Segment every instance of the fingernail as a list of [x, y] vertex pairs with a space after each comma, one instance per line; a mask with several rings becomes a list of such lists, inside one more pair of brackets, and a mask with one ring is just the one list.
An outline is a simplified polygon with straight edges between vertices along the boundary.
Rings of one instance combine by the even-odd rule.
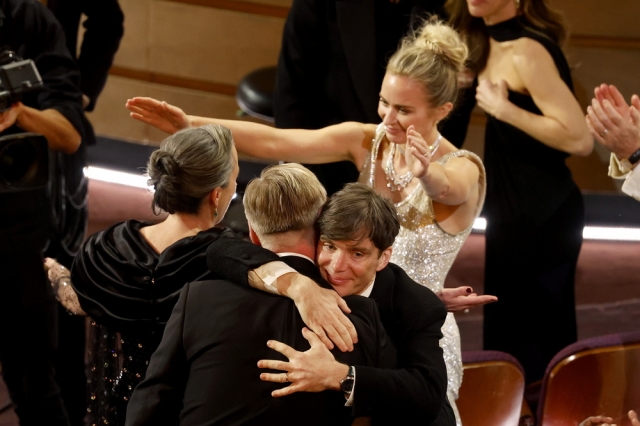
[[467, 288], [466, 291], [468, 294], [472, 293], [472, 289], [471, 288]]
[[268, 347], [272, 347], [273, 345], [273, 341], [268, 341], [267, 344]]

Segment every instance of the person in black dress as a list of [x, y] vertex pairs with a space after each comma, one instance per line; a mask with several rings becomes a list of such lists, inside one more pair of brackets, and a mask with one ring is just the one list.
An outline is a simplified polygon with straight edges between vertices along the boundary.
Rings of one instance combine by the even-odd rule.
[[[89, 361], [89, 424], [124, 424], [127, 403], [135, 387], [144, 377], [150, 357], [160, 343], [165, 325], [184, 285], [188, 282], [203, 279], [209, 275], [205, 252], [211, 242], [227, 231], [213, 227], [221, 221], [236, 190], [236, 179], [239, 171], [237, 153], [229, 130], [222, 126], [208, 125], [179, 132], [165, 139], [160, 148], [151, 155], [148, 165], [149, 182], [155, 188], [153, 206], [170, 213], [161, 223], [153, 224], [130, 220], [113, 226], [92, 236], [85, 242], [72, 267], [71, 274], [49, 259], [50, 277], [57, 297], [71, 313], [88, 315], [93, 319]], [[267, 252], [261, 256], [277, 261], [277, 256]]]
[[574, 96], [569, 66], [560, 48], [565, 32], [559, 15], [542, 0], [495, 0], [477, 1], [449, 0], [447, 4], [453, 26], [465, 36], [472, 52], [471, 66], [477, 77], [475, 90], [478, 105], [488, 113], [485, 140], [485, 164], [487, 176], [487, 194], [484, 211], [487, 217], [485, 291], [498, 296], [500, 303], [485, 307], [484, 328], [484, 349], [505, 351], [515, 356], [524, 366], [527, 384], [541, 379], [547, 364], [556, 353], [577, 338], [574, 293], [576, 265], [581, 246], [584, 215], [582, 196], [564, 161], [570, 155], [589, 155], [593, 146], [580, 106]]

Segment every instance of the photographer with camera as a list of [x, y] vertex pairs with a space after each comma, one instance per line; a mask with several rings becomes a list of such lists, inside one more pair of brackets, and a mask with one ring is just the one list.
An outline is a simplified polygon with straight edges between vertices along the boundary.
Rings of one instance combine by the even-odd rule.
[[92, 128], [84, 116], [77, 68], [67, 49], [61, 26], [49, 11], [36, 0], [0, 0], [0, 85], [0, 106], [5, 108], [0, 114], [0, 360], [3, 376], [22, 426], [37, 425], [69, 425], [69, 420], [54, 378], [52, 359], [57, 343], [58, 308], [43, 268], [43, 252], [69, 260], [82, 239], [86, 222], [85, 206], [87, 183], [83, 175], [86, 144], [95, 141]]

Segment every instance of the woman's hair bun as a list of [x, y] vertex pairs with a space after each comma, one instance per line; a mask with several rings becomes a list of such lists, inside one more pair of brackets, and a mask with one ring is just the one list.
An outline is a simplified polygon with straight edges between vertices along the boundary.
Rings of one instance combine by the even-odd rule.
[[414, 43], [417, 46], [431, 51], [449, 63], [456, 72], [462, 71], [468, 56], [468, 48], [458, 33], [448, 25], [436, 19], [433, 18], [426, 21], [415, 36]]

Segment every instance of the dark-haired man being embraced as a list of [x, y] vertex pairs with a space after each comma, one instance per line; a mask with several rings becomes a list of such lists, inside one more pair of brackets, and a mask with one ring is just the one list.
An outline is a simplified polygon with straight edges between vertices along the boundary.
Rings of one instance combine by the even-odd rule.
[[[313, 356], [318, 368], [339, 361], [348, 369], [348, 365], [362, 365], [379, 368], [392, 368], [396, 365], [395, 352], [381, 324], [377, 308], [373, 301], [358, 297], [345, 298], [352, 310], [351, 319], [359, 337], [359, 342], [352, 352], [330, 352], [315, 334], [307, 330], [292, 300], [219, 280], [190, 283], [185, 286], [167, 324], [161, 344], [151, 359], [145, 380], [136, 388], [128, 407], [126, 425], [176, 424], [179, 420], [181, 425], [233, 425], [237, 424], [282, 425], [345, 425], [353, 423], [352, 410], [344, 405], [342, 393], [321, 390], [334, 386], [331, 382], [320, 384], [310, 393], [299, 393], [287, 399], [274, 399], [270, 394], [280, 388], [278, 384], [259, 380], [258, 359], [267, 358], [286, 359], [271, 348], [280, 349], [286, 343], [288, 349]], [[297, 164], [285, 164], [266, 169], [261, 176], [248, 185], [245, 194], [245, 210], [249, 219], [251, 240], [279, 254], [285, 263], [327, 287], [314, 264], [316, 234], [314, 223], [326, 198], [325, 190], [310, 171]], [[283, 343], [265, 345], [271, 338]], [[217, 263], [218, 259], [208, 258], [208, 264]]]
[[[310, 392], [328, 389], [345, 392], [346, 404], [353, 407], [355, 415], [362, 413], [372, 414], [374, 424], [412, 424], [419, 419], [420, 423], [434, 425], [455, 425], [454, 414], [446, 398], [447, 377], [442, 351], [438, 343], [442, 335], [440, 331], [446, 315], [445, 306], [433, 292], [411, 280], [401, 268], [388, 262], [399, 227], [397, 215], [393, 204], [370, 188], [359, 184], [349, 184], [329, 199], [318, 220], [320, 235], [317, 252], [317, 262], [322, 275], [342, 297], [356, 294], [373, 299], [377, 304], [383, 324], [398, 352], [398, 367], [394, 369], [382, 369], [363, 365], [342, 363], [335, 360], [325, 361], [330, 355], [327, 349], [319, 346], [315, 351], [299, 352], [282, 343], [270, 341], [270, 346], [287, 357], [289, 362], [274, 359], [261, 361], [259, 366], [282, 371], [278, 373], [265, 372], [261, 376], [262, 380], [292, 384], [274, 392], [274, 396], [286, 396], [285, 400], [300, 391]], [[326, 295], [319, 287], [307, 281], [297, 280], [287, 283], [285, 279], [270, 283], [264, 283], [244, 265], [249, 258], [241, 242], [222, 237], [210, 245], [207, 253], [209, 258], [227, 260], [208, 264], [213, 271], [234, 281], [268, 291], [276, 291], [294, 300], [306, 323], [311, 325], [324, 311], [316, 307]], [[344, 382], [355, 384], [345, 389]]]

